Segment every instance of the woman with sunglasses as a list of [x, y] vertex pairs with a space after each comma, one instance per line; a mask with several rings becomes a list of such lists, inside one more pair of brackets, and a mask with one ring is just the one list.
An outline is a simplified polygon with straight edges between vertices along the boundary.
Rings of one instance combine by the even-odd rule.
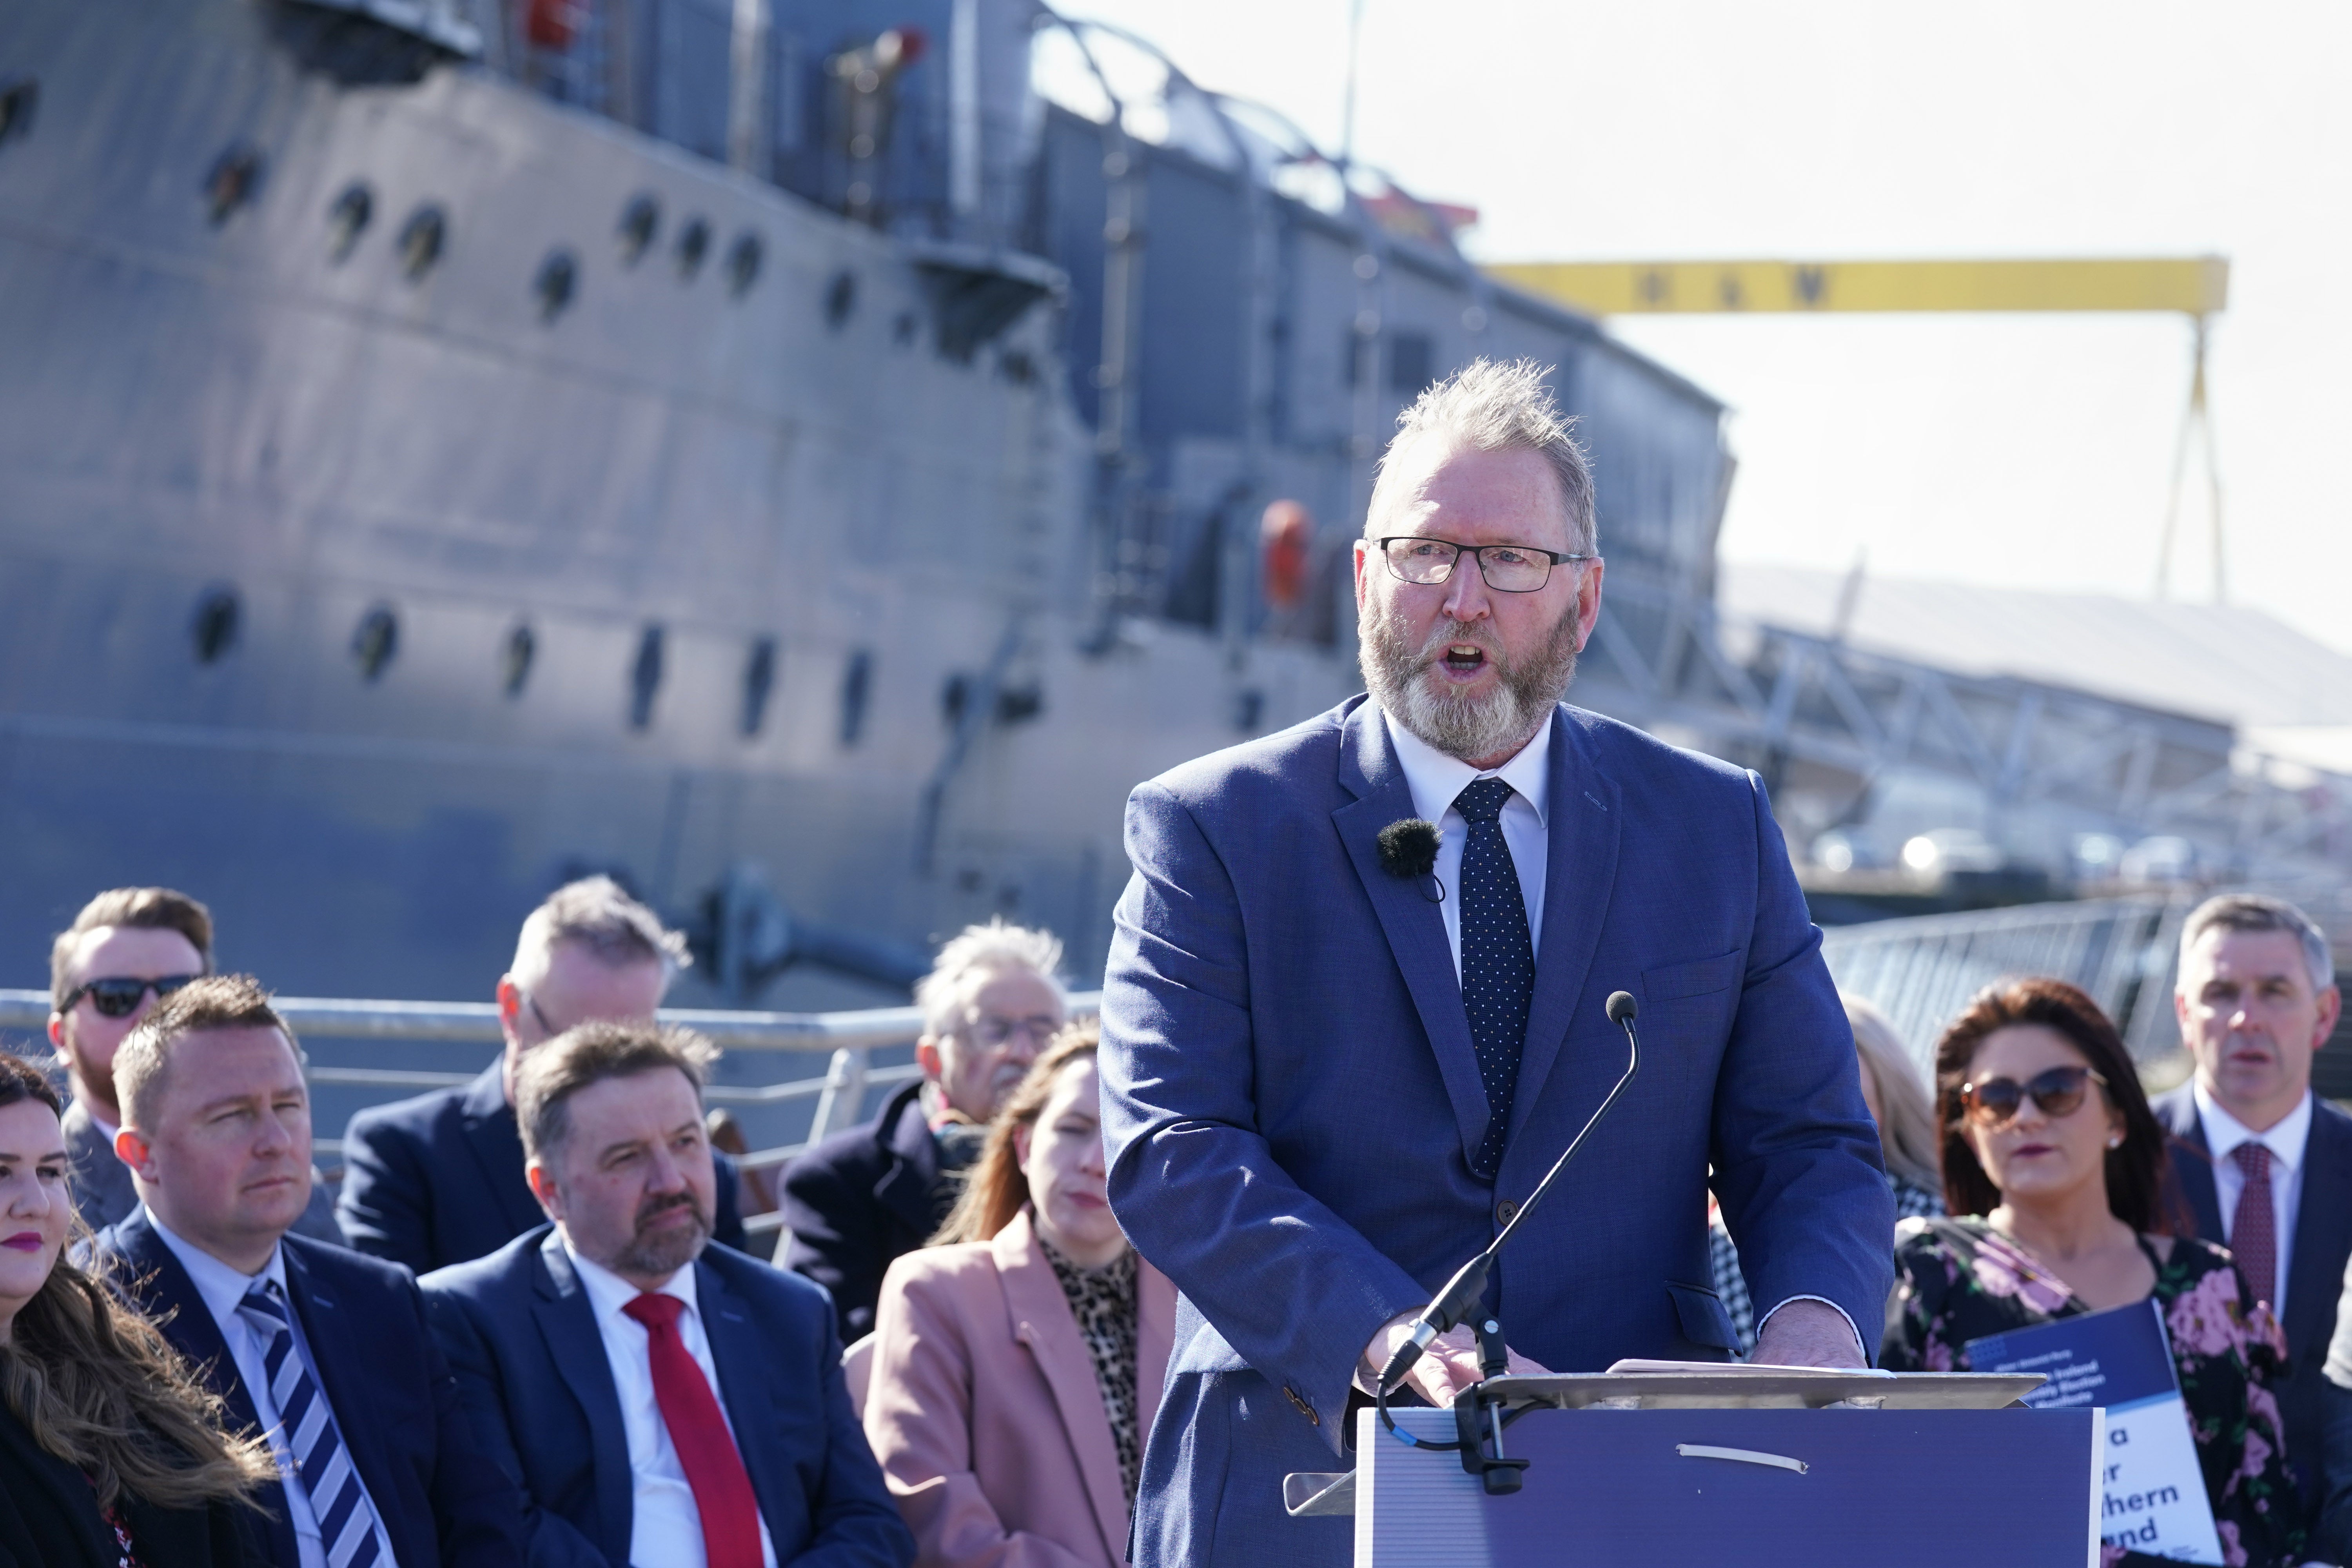
[[[1896, 1275], [1880, 1363], [1892, 1371], [1967, 1371], [1971, 1340], [2153, 1299], [2162, 1310], [2226, 1563], [2261, 1568], [2294, 1562], [2302, 1542], [2272, 1384], [2283, 1374], [2284, 1342], [2267, 1308], [2255, 1302], [2227, 1252], [2170, 1230], [2165, 1211], [2166, 1142], [2118, 1033], [2086, 994], [2062, 981], [2037, 978], [1987, 989], [1947, 1029], [1937, 1048], [1937, 1119], [1948, 1218], [1908, 1218], [1896, 1228]], [[2105, 1547], [2106, 1564], [2159, 1562]]]

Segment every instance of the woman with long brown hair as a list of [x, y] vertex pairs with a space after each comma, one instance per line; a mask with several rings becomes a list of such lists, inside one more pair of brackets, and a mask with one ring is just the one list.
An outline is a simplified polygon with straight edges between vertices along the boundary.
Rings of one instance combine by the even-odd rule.
[[1146, 1436], [1171, 1346], [1175, 1288], [1135, 1254], [1108, 1209], [1099, 1122], [1097, 1025], [1071, 1025], [1036, 1061], [995, 1118], [957, 1205], [932, 1247], [897, 1259], [883, 1283], [864, 1419], [867, 1436], [917, 1543], [920, 1568], [971, 1563], [1060, 1568], [1120, 1568]]
[[72, 1213], [59, 1097], [39, 1072], [19, 1058], [0, 1051], [0, 1564], [7, 1568], [231, 1568], [249, 1561], [238, 1512], [273, 1472], [266, 1447], [225, 1436], [222, 1411], [151, 1327], [63, 1256]]
[[[2032, 979], [1985, 990], [1946, 1030], [1937, 1049], [1937, 1121], [1948, 1218], [1908, 1218], [1896, 1228], [1896, 1277], [1880, 1361], [1889, 1370], [1970, 1371], [1969, 1344], [1986, 1336], [2153, 1300], [2161, 1310], [2226, 1563], [2267, 1568], [2296, 1562], [2302, 1536], [2272, 1384], [2284, 1374], [2284, 1342], [2267, 1307], [2255, 1302], [2227, 1252], [2174, 1231], [2168, 1207], [2166, 1142], [2120, 1036], [2087, 995], [2058, 979]], [[2106, 1546], [2106, 1563], [2163, 1561]]]

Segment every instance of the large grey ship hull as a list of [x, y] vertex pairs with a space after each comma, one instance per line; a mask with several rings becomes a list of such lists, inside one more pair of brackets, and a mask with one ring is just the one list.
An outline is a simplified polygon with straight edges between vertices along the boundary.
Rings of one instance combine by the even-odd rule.
[[[1000, 910], [1067, 932], [1076, 969], [1097, 964], [1124, 867], [1119, 809], [1131, 784], [1172, 763], [1309, 714], [1357, 688], [1349, 637], [1251, 637], [1144, 615], [1103, 633], [1089, 508], [1093, 453], [1087, 255], [1049, 257], [1076, 279], [966, 360], [938, 348], [938, 294], [920, 247], [478, 68], [435, 67], [413, 80], [346, 80], [289, 46], [288, 7], [250, 0], [19, 0], [0, 16], [0, 85], [36, 83], [34, 104], [0, 143], [0, 946], [25, 970], [89, 891], [134, 881], [183, 885], [215, 905], [228, 962], [310, 994], [472, 995], [498, 971], [520, 914], [561, 875], [614, 868], [681, 917], [766, 885], [782, 909], [849, 934], [850, 967], [884, 976], [935, 934]], [[1470, 332], [1459, 278], [1397, 268], [1393, 313], [1428, 296], [1440, 366], [1496, 347], [1591, 360], [1577, 395], [1597, 417], [1606, 526], [1675, 573], [1705, 574], [1721, 484], [1714, 405], [1540, 307]], [[1324, 368], [1267, 469], [1337, 528], [1363, 461], [1343, 435], [1356, 397]], [[1154, 447], [1163, 513], [1195, 521], [1234, 491], [1219, 430], [1188, 431], [1171, 397]], [[1344, 324], [1356, 303], [1348, 233], [1285, 207], [1287, 299]], [[634, 262], [624, 217], [650, 197], [658, 226]], [[698, 220], [709, 241], [689, 276], [677, 243]], [[420, 268], [415, 224], [440, 217], [439, 251]], [[1632, 432], [1663, 424], [1672, 438], [1645, 456]], [[752, 957], [782, 952], [772, 918]], [[1412, 388], [1381, 389], [1381, 421]]]

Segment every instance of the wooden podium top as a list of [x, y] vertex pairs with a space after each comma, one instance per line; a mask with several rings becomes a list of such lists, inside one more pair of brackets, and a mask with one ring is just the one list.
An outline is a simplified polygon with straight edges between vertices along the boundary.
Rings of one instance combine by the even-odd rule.
[[1895, 1373], [1738, 1364], [1622, 1361], [1604, 1373], [1500, 1377], [1486, 1385], [1507, 1397], [1510, 1406], [1546, 1405], [1565, 1409], [1687, 1409], [1864, 1407], [1897, 1410], [2004, 1408], [2045, 1381], [2040, 1375], [1948, 1373]]

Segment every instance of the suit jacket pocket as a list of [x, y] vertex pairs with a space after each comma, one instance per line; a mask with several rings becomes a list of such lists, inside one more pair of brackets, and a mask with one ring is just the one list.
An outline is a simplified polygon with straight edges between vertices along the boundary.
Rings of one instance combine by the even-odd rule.
[[1738, 1342], [1729, 1316], [1716, 1291], [1707, 1288], [1668, 1281], [1665, 1287], [1674, 1303], [1683, 1337], [1695, 1344], [1736, 1353]]
[[1736, 950], [1717, 956], [1646, 970], [1643, 975], [1643, 1002], [1654, 1004], [1723, 991], [1738, 982], [1742, 972], [1743, 952]]

